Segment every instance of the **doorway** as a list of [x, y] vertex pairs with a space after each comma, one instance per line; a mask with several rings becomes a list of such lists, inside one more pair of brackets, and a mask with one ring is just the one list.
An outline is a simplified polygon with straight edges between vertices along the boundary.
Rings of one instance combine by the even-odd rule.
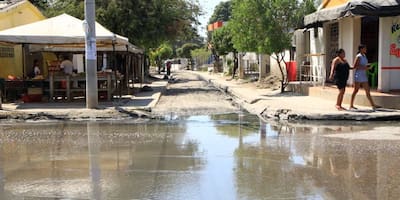
[[378, 66], [379, 44], [379, 17], [367, 16], [367, 17], [363, 17], [361, 23], [361, 43], [366, 45], [368, 49], [367, 53], [367, 57], [369, 62], [373, 68], [368, 71], [368, 77], [370, 85], [373, 89], [377, 87], [378, 79]]

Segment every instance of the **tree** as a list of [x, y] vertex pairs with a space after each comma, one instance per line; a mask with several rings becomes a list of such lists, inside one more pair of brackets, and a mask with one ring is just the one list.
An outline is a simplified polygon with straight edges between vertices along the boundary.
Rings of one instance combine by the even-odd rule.
[[[200, 37], [193, 26], [199, 24], [197, 17], [201, 12], [198, 0], [189, 1], [185, 0], [96, 0], [96, 18], [98, 22], [113, 32], [125, 36], [129, 38], [130, 42], [145, 49], [156, 48], [164, 42], [179, 40], [184, 41], [195, 40]], [[31, 0], [35, 5], [44, 9], [43, 13], [48, 17], [52, 17], [63, 13], [67, 13], [80, 19], [84, 19], [84, 1], [80, 0]]]
[[43, 12], [45, 16], [49, 17], [53, 17], [61, 14], [66, 13], [70, 15], [80, 19], [84, 19], [84, 1], [78, 0], [56, 0], [50, 1], [52, 0], [47, 0], [47, 5], [48, 5]]
[[212, 38], [210, 44], [211, 42], [213, 52], [217, 57], [226, 55], [230, 53], [231, 51], [234, 55], [234, 65], [232, 73], [232, 78], [234, 78], [238, 65], [237, 51], [234, 47], [232, 39], [232, 32], [229, 24], [227, 25], [222, 27], [222, 28], [215, 30], [212, 34]]
[[283, 92], [288, 83], [286, 74], [287, 74], [285, 63], [284, 65], [284, 54], [283, 52], [291, 47], [292, 33], [299, 20], [299, 4], [297, 0], [233, 0], [232, 26], [234, 47], [242, 51], [254, 51], [258, 53], [273, 55], [272, 56], [278, 64], [281, 75], [281, 91]]
[[229, 26], [223, 26], [223, 27], [216, 30], [212, 33], [212, 37], [211, 42], [212, 46], [215, 50], [216, 55], [221, 56], [226, 55], [231, 52], [235, 52], [236, 50], [233, 45], [232, 38], [231, 30], [230, 30]]
[[[213, 32], [208, 34], [208, 42], [215, 61], [214, 66], [215, 71], [219, 71], [220, 66], [220, 56], [228, 54], [230, 52], [236, 52], [236, 50], [234, 50], [233, 46], [229, 46], [232, 44], [231, 39], [231, 35], [228, 29], [224, 27], [218, 29]], [[232, 5], [231, 1], [225, 1], [227, 2], [222, 2], [217, 5], [214, 10], [214, 12], [209, 21], [209, 25], [215, 22], [220, 21], [226, 22], [230, 20], [232, 12]], [[214, 36], [219, 38], [214, 39]], [[221, 31], [219, 30], [224, 29]], [[227, 34], [226, 36], [224, 35]]]
[[178, 49], [177, 50], [177, 55], [178, 57], [187, 58], [191, 58], [191, 51], [195, 49], [198, 49], [199, 47], [199, 45], [192, 43], [187, 43], [183, 45], [182, 46], [182, 47]]
[[209, 24], [211, 24], [218, 21], [222, 21], [226, 22], [230, 20], [231, 16], [232, 9], [232, 5], [231, 1], [225, 1], [227, 2], [222, 2], [218, 4], [215, 8], [213, 13], [209, 20]]
[[204, 47], [203, 48], [199, 48], [191, 51], [191, 56], [194, 61], [196, 68], [205, 64], [206, 64], [209, 59], [211, 55], [211, 52]]
[[48, 1], [46, 0], [30, 0], [30, 2], [38, 8], [43, 11], [47, 9], [49, 5]]
[[98, 15], [99, 22], [103, 24], [114, 32], [128, 37], [131, 42], [145, 48], [154, 48], [166, 41], [173, 41], [178, 39], [185, 40], [191, 39], [198, 36], [194, 30], [193, 25], [198, 23], [196, 16], [200, 11], [197, 1], [175, 0], [123, 0], [119, 1], [111, 1], [108, 6], [103, 8], [103, 9]]
[[316, 2], [313, 0], [303, 0], [300, 4], [298, 12], [297, 13], [296, 12], [298, 21], [297, 24], [297, 28], [301, 28], [304, 27], [304, 16], [308, 14], [312, 13], [316, 11], [316, 6], [315, 8]]
[[173, 50], [170, 44], [166, 43], [163, 43], [156, 49], [150, 52], [150, 58], [152, 63], [157, 65], [158, 69], [158, 73], [162, 72], [161, 71], [162, 61], [169, 58], [173, 55]]
[[260, 52], [258, 47], [260, 41], [264, 40], [267, 36], [265, 31], [264, 31], [268, 24], [262, 16], [263, 11], [267, 7], [262, 5], [256, 0], [232, 0], [232, 17], [230, 23], [231, 28], [232, 32], [232, 40], [235, 48], [240, 51], [247, 52]]

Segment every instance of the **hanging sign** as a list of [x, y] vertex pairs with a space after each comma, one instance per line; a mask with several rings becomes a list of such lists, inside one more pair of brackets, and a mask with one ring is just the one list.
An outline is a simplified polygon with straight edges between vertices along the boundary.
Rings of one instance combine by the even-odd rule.
[[391, 28], [392, 37], [391, 41], [390, 50], [390, 55], [395, 56], [399, 58], [400, 58], [400, 23], [394, 23]]

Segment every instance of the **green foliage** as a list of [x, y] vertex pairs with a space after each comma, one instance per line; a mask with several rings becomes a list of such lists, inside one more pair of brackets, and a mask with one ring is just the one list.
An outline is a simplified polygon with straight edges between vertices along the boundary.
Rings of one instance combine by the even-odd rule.
[[49, 6], [44, 10], [44, 14], [48, 17], [53, 17], [61, 14], [66, 13], [72, 16], [76, 17], [80, 19], [84, 19], [84, 1], [78, 0], [55, 0], [48, 3]]
[[232, 38], [235, 48], [241, 51], [246, 51], [270, 54], [281, 52], [286, 49], [290, 48], [293, 29], [298, 27], [304, 16], [305, 15], [315, 11], [313, 0], [305, 0], [300, 3], [296, 0], [233, 0], [232, 8], [233, 10], [230, 25], [233, 33]]
[[297, 28], [305, 27], [304, 26], [304, 16], [312, 13], [316, 11], [316, 6], [315, 8], [316, 2], [313, 0], [303, 0], [300, 4], [298, 12], [297, 13], [296, 12], [298, 21], [297, 24]]
[[262, 43], [260, 51], [271, 54], [274, 53], [279, 53], [291, 47], [292, 33], [295, 27], [298, 20], [296, 13], [298, 8], [298, 4], [297, 0], [269, 0], [269, 8], [265, 14], [265, 20], [268, 20], [269, 22], [267, 29], [267, 39]]
[[238, 51], [249, 52], [258, 52], [259, 41], [264, 40], [267, 36], [265, 29], [268, 25], [268, 21], [265, 21], [265, 18], [263, 18], [263, 12], [265, 12], [266, 6], [262, 5], [263, 2], [255, 0], [232, 0], [232, 17], [229, 23], [232, 31], [232, 39], [234, 46]]
[[212, 33], [212, 37], [211, 42], [213, 48], [218, 56], [226, 55], [231, 52], [235, 52], [236, 51], [233, 45], [232, 39], [232, 35], [231, 30], [229, 25], [225, 26], [223, 26], [223, 27], [216, 30]]
[[[207, 62], [211, 55], [211, 51], [210, 51], [205, 48], [200, 48], [198, 49], [192, 50], [191, 53], [192, 58], [195, 62], [196, 66], [199, 67], [203, 65]], [[203, 70], [207, 71], [207, 68], [203, 68]]]
[[128, 36], [129, 40], [135, 44], [147, 48], [157, 47], [160, 44], [166, 41], [181, 40], [190, 40], [198, 36], [192, 24], [198, 23], [196, 17], [200, 10], [197, 2], [191, 2], [184, 0], [122, 0], [118, 1], [111, 1], [108, 6], [104, 8], [98, 15], [99, 22], [103, 24], [115, 32], [122, 35]]
[[49, 4], [47, 0], [29, 0], [30, 2], [38, 8], [43, 11], [48, 8]]
[[191, 51], [191, 55], [194, 59], [194, 57], [207, 59], [208, 58], [211, 56], [211, 52], [208, 50], [204, 48], [199, 48]]
[[[128, 37], [131, 43], [146, 49], [156, 48], [164, 42], [177, 40], [182, 41], [186, 41], [199, 40], [199, 37], [194, 26], [199, 24], [197, 17], [201, 12], [198, 0], [191, 1], [183, 0], [96, 0], [96, 20], [110, 30], [115, 33]], [[67, 13], [80, 19], [84, 19], [84, 1], [80, 0], [32, 0], [33, 3], [43, 9], [44, 14], [48, 17], [52, 17], [63, 13]]]
[[210, 19], [209, 20], [209, 24], [211, 24], [218, 21], [222, 21], [226, 22], [230, 20], [232, 11], [232, 2], [230, 1], [225, 1], [227, 2], [222, 2], [218, 4], [215, 8], [213, 13]]
[[173, 50], [170, 44], [166, 43], [163, 43], [156, 49], [150, 52], [150, 55], [151, 63], [154, 64], [160, 65], [163, 59], [164, 60], [170, 58], [173, 54]]
[[199, 45], [192, 43], [187, 43], [185, 44], [181, 47], [182, 48], [177, 49], [177, 56], [183, 58], [191, 58], [191, 51], [195, 49], [198, 49], [199, 47]]
[[282, 92], [286, 86], [287, 82], [285, 75], [285, 66], [280, 64], [285, 57], [280, 53], [283, 52], [291, 47], [292, 33], [298, 24], [302, 16], [304, 16], [304, 9], [299, 9], [302, 5], [305, 8], [309, 9], [309, 1], [307, 0], [302, 4], [301, 4], [296, 0], [233, 0], [233, 10], [231, 24], [233, 35], [233, 43], [235, 48], [241, 51], [254, 52], [265, 54], [273, 55], [279, 66], [282, 77]]

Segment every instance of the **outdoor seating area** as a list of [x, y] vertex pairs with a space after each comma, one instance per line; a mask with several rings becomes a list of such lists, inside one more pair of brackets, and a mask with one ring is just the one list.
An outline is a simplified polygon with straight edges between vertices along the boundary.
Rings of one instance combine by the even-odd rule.
[[[10, 56], [3, 56], [2, 63], [9, 63], [0, 73], [0, 82], [1, 96], [4, 102], [67, 102], [84, 100], [86, 96], [85, 37], [82, 25], [83, 21], [67, 14], [63, 14], [58, 16], [0, 31], [0, 43], [2, 47], [1, 51], [7, 51]], [[121, 96], [122, 89], [129, 93], [133, 84], [138, 81], [143, 82], [145, 57], [142, 50], [130, 43], [127, 38], [113, 33], [98, 23], [96, 23], [96, 37], [97, 83], [98, 99], [110, 101], [116, 96]]]
[[[86, 89], [86, 78], [84, 74], [76, 75], [57, 75], [51, 74], [48, 79], [36, 80], [2, 80], [1, 88], [2, 98], [4, 102], [11, 102], [21, 100], [24, 102], [40, 102], [63, 101], [72, 101], [86, 98], [85, 97]], [[116, 94], [117, 88], [121, 87], [121, 74], [116, 75], [110, 72], [104, 73], [101, 72], [97, 74], [99, 99], [111, 101]]]
[[[55, 101], [60, 99], [63, 100], [71, 101], [75, 99], [80, 99], [85, 98], [86, 86], [86, 77], [82, 74], [73, 76], [65, 75], [67, 76], [62, 76], [50, 74], [48, 81], [49, 88], [44, 90], [48, 93], [49, 101]], [[107, 99], [108, 101], [112, 100], [114, 93], [118, 87], [119, 80], [121, 75], [116, 75], [111, 72], [106, 73], [98, 73], [97, 75], [98, 85], [99, 99]]]

